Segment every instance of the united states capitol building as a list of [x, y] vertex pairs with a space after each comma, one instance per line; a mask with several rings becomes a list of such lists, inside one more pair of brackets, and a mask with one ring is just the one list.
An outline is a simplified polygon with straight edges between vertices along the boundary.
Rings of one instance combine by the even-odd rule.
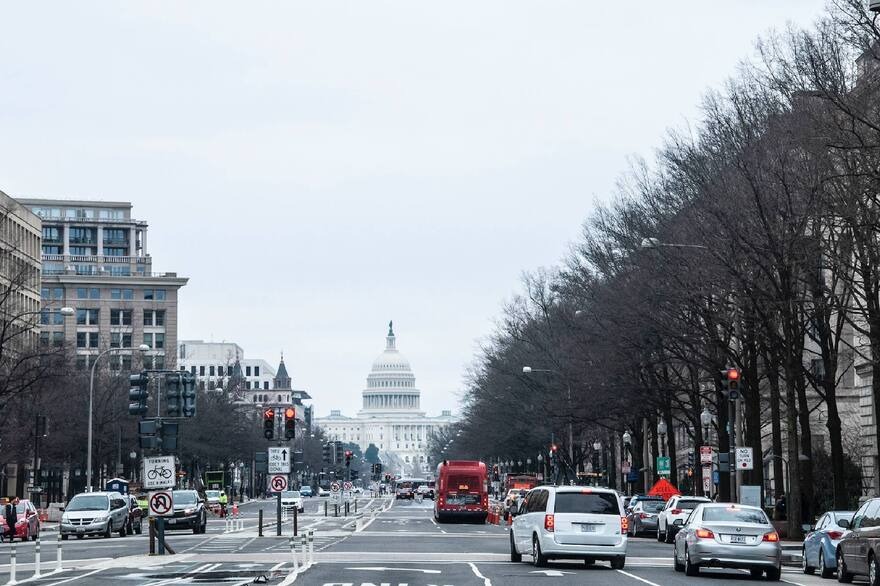
[[362, 408], [355, 417], [343, 416], [340, 411], [331, 411], [329, 416], [314, 419], [315, 423], [323, 429], [329, 439], [358, 444], [364, 453], [371, 443], [378, 447], [385, 471], [408, 476], [421, 476], [429, 472], [427, 460], [428, 438], [441, 429], [457, 421], [450, 411], [442, 411], [440, 416], [430, 417], [420, 410], [420, 395], [409, 361], [398, 351], [393, 326], [390, 322], [385, 351], [374, 360], [365, 388], [362, 392], [363, 401]]

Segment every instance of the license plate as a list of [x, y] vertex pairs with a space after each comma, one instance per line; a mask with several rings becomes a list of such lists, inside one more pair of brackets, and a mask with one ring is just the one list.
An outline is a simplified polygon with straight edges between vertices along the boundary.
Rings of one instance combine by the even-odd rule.
[[731, 543], [742, 544], [746, 543], [746, 536], [738, 535], [733, 535], [729, 538]]
[[85, 527], [77, 527], [77, 532], [84, 533], [85, 531]]
[[177, 522], [177, 520], [173, 518], [171, 518], [166, 520], [166, 522], [169, 524], [176, 524]]
[[589, 533], [593, 533], [596, 532], [597, 526], [592, 524], [580, 524], [581, 532]]

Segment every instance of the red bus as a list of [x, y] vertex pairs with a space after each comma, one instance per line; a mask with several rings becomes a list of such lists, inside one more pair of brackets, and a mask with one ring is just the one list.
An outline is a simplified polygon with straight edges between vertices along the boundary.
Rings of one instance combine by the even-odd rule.
[[434, 517], [439, 522], [444, 522], [452, 518], [469, 518], [484, 523], [488, 513], [488, 482], [487, 467], [485, 463], [477, 461], [444, 461], [438, 466], [435, 484]]
[[522, 489], [529, 490], [537, 486], [539, 483], [535, 474], [523, 474], [521, 475], [508, 475], [506, 478], [506, 486], [507, 490], [514, 489]]

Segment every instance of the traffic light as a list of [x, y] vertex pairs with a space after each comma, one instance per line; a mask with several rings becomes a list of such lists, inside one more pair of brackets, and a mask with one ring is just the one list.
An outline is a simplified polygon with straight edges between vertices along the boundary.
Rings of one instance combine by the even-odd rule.
[[165, 377], [165, 386], [166, 390], [165, 395], [166, 413], [168, 417], [180, 417], [182, 413], [181, 396], [181, 375], [177, 373], [168, 373]]
[[333, 464], [342, 464], [344, 456], [344, 451], [342, 442], [334, 442], [334, 457]]
[[268, 440], [274, 439], [275, 427], [275, 412], [274, 408], [266, 408], [263, 413], [263, 417], [264, 437]]
[[184, 372], [181, 376], [181, 387], [182, 409], [182, 413], [184, 417], [190, 418], [196, 416], [196, 378], [194, 374], [190, 372]]
[[728, 368], [725, 373], [726, 382], [729, 400], [733, 401], [739, 399], [739, 385], [741, 374], [739, 370], [735, 368]]
[[352, 455], [352, 451], [348, 450], [347, 449], [344, 453], [345, 461], [345, 465], [346, 467], [350, 467]]
[[148, 410], [147, 404], [149, 399], [148, 385], [149, 381], [148, 375], [144, 372], [130, 375], [129, 406], [129, 415], [138, 415], [142, 417], [146, 415]]
[[688, 452], [687, 457], [687, 464], [688, 468], [693, 468], [694, 464], [694, 453], [692, 452]]
[[313, 412], [312, 410], [312, 406], [305, 406], [304, 411], [305, 433], [307, 438], [311, 434], [312, 430], [312, 416]]
[[331, 444], [327, 443], [322, 445], [322, 461], [328, 464], [332, 463], [332, 457], [331, 448], [332, 450]]
[[295, 408], [291, 407], [287, 407], [284, 412], [284, 427], [285, 431], [284, 432], [285, 440], [292, 440], [295, 436], [295, 417], [296, 413]]

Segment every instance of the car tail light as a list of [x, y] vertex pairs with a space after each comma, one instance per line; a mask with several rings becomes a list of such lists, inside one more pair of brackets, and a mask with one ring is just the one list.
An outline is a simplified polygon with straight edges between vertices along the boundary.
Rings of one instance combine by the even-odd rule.
[[548, 532], [554, 532], [555, 526], [555, 520], [554, 515], [550, 514], [545, 515], [544, 522], [544, 529]]
[[762, 541], [765, 542], [779, 542], [780, 538], [778, 533], [774, 531], [764, 534]]
[[640, 519], [644, 519], [648, 518], [649, 515], [643, 512], [638, 514]]
[[701, 528], [696, 531], [696, 537], [702, 539], [714, 539], [714, 533], [710, 530]]
[[835, 531], [830, 531], [827, 533], [828, 537], [832, 540], [836, 540], [840, 539], [843, 535], [843, 532], [834, 530]]
[[678, 515], [682, 513], [683, 511], [682, 509], [676, 508], [671, 510], [671, 514], [676, 515]]
[[629, 522], [627, 517], [621, 517], [621, 533], [625, 533], [624, 534], [628, 532], [628, 528]]

